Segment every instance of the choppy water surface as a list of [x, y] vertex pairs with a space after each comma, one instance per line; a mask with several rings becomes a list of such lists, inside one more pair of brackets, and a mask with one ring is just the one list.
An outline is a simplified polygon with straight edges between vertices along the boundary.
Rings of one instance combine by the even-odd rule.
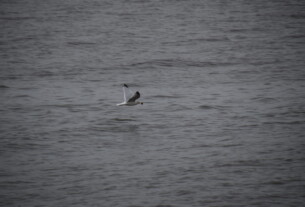
[[[171, 206], [175, 207], [196, 206], [303, 206], [305, 202], [305, 181], [304, 177], [305, 81], [305, 3], [301, 1], [180, 1], [176, 0], [120, 1], [93, 0], [61, 1], [57, 0], [37, 1], [7, 1], [0, 2], [0, 154], [0, 206], [152, 206]], [[135, 90], [140, 90], [144, 104], [133, 107], [116, 107], [123, 100], [121, 83], [127, 83]]]

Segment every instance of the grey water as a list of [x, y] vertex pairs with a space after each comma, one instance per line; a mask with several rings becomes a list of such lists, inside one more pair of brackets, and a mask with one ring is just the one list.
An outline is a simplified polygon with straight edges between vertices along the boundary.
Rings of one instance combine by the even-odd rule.
[[[305, 205], [305, 4], [302, 0], [280, 1], [258, 1], [156, 0], [79, 0], [71, 1], [49, 0], [0, 0], [0, 206], [58, 206], [181, 207], [218, 206], [299, 207]], [[127, 83], [133, 91], [140, 91], [143, 105], [119, 107], [115, 105], [123, 101], [122, 84]]]

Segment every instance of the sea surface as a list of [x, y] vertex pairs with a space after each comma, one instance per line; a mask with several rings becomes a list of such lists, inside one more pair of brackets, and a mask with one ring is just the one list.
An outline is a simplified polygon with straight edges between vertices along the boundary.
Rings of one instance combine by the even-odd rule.
[[[305, 3], [301, 0], [280, 1], [276, 0], [238, 0], [234, 1], [216, 0], [69, 0], [0, 0], [0, 206], [11, 207], [181, 207], [300, 207], [305, 205]], [[119, 107], [115, 105], [123, 101], [122, 83], [128, 84], [133, 91], [140, 91], [143, 105]]]

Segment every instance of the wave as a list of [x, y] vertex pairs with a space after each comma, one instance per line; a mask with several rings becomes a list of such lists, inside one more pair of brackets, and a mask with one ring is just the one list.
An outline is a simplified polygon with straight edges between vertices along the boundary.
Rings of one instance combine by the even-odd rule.
[[200, 105], [199, 108], [204, 109], [214, 109], [214, 107], [209, 105]]
[[0, 20], [13, 21], [28, 20], [32, 20], [37, 18], [34, 17], [0, 17]]
[[192, 60], [182, 59], [157, 59], [153, 60], [150, 60], [142, 62], [136, 62], [126, 66], [129, 67], [133, 67], [131, 68], [138, 67], [146, 67], [144, 68], [153, 67], [151, 68], [157, 67], [155, 68], [164, 67], [201, 67], [199, 68], [206, 67], [211, 67], [228, 66], [235, 65], [238, 63], [232, 62], [222, 62], [202, 61]]
[[129, 122], [130, 121], [136, 121], [134, 119], [124, 118], [114, 118], [111, 120], [123, 122], [125, 121]]
[[255, 101], [264, 103], [268, 103], [278, 101], [276, 98], [266, 97], [256, 97], [251, 99], [253, 101]]
[[263, 124], [270, 125], [278, 124], [279, 125], [304, 125], [304, 121], [302, 120], [297, 120], [293, 121], [271, 121], [263, 122]]
[[91, 42], [77, 41], [73, 41], [75, 42], [67, 42], [68, 45], [78, 46], [81, 45], [94, 45], [97, 43]]
[[162, 98], [171, 99], [181, 98], [181, 96], [173, 95], [155, 95], [150, 97], [155, 98], [161, 98], [164, 99]]
[[8, 86], [4, 85], [0, 85], [0, 89], [4, 89], [9, 88]]
[[209, 109], [223, 110], [229, 107], [225, 106], [221, 106], [213, 105], [200, 105], [199, 107], [200, 109], [211, 110]]
[[165, 42], [163, 43], [164, 45], [175, 46], [179, 46], [193, 44], [197, 44], [203, 42], [222, 42], [229, 41], [229, 38], [225, 37], [209, 37], [205, 38], [197, 38], [191, 39], [180, 41]]

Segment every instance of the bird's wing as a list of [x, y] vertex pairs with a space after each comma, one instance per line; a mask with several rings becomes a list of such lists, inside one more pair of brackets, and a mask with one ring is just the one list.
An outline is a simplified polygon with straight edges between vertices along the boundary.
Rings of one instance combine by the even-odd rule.
[[140, 93], [138, 91], [126, 102], [135, 102], [139, 97], [140, 99]]
[[124, 97], [124, 101], [127, 102], [127, 100], [130, 100], [130, 98], [133, 94], [132, 90], [130, 89], [129, 88], [126, 84], [123, 84], [123, 91]]
[[123, 88], [124, 100], [125, 103], [126, 101], [126, 94], [125, 87], [121, 87]]

